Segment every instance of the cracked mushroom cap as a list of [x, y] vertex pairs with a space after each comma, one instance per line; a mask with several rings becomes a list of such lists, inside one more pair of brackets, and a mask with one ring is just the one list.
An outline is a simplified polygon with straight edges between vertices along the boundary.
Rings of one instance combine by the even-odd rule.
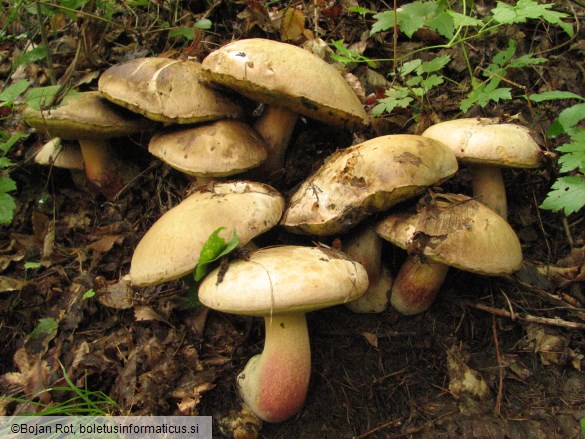
[[265, 142], [255, 130], [244, 122], [232, 120], [221, 120], [210, 124], [186, 128], [175, 128], [156, 133], [151, 139], [149, 145], [149, 152], [178, 170], [187, 174], [197, 176], [219, 177], [237, 174], [256, 167], [266, 160], [267, 155]]
[[467, 271], [483, 275], [496, 276], [508, 274], [518, 270], [521, 266], [522, 260], [521, 245], [515, 232], [505, 219], [479, 202], [465, 195], [447, 194], [435, 194], [431, 199], [419, 204], [418, 212], [414, 214], [393, 214], [380, 222], [376, 230], [383, 238], [413, 254], [423, 255], [432, 260]]
[[306, 180], [292, 197], [282, 220], [284, 226], [294, 232], [321, 235], [330, 235], [347, 231], [372, 213], [386, 210], [402, 201], [420, 194], [428, 187], [439, 184], [456, 173], [458, 166], [455, 156], [449, 148], [440, 142], [424, 137], [412, 135], [388, 135], [375, 138], [333, 154], [321, 167], [318, 171]]
[[501, 123], [498, 118], [465, 118], [440, 123], [433, 125], [423, 132], [422, 136], [431, 138], [441, 141], [451, 148], [457, 157], [463, 162], [477, 164], [522, 168], [537, 168], [542, 166], [544, 159], [543, 152], [526, 127], [511, 123]]
[[350, 260], [342, 252], [320, 247], [281, 246], [263, 249], [253, 252], [248, 260], [231, 261], [222, 281], [218, 282], [219, 268], [210, 273], [201, 284], [199, 290], [199, 298], [203, 304], [213, 309], [224, 312], [243, 315], [266, 316], [272, 313], [307, 312], [355, 300], [363, 294], [368, 286], [368, 278], [365, 268], [360, 264]]
[[156, 285], [182, 277], [192, 272], [197, 264], [202, 247], [213, 232], [220, 227], [226, 228], [219, 235], [228, 241], [234, 229], [239, 238], [239, 247], [243, 246], [278, 223], [284, 208], [284, 200], [276, 190], [265, 184], [243, 181], [236, 181], [205, 186], [162, 215], [147, 232], [136, 247], [131, 261], [130, 276], [132, 284], [136, 286]]
[[359, 99], [340, 73], [332, 66], [317, 56], [304, 49], [290, 44], [259, 38], [235, 41], [211, 53], [203, 60], [202, 65], [212, 82], [228, 87], [253, 100], [276, 106], [286, 107], [292, 111], [327, 124], [352, 129], [362, 128], [368, 124], [368, 117]]
[[225, 118], [236, 118], [242, 115], [242, 109], [219, 92], [208, 87], [200, 81], [201, 67], [199, 63], [160, 57], [138, 58], [110, 67], [100, 76], [98, 86], [99, 90], [105, 98], [132, 111], [143, 115], [150, 119], [166, 123], [178, 123], [183, 124], [203, 122]]
[[80, 92], [70, 97], [62, 104], [52, 109], [40, 111], [28, 106], [23, 112], [23, 121], [43, 135], [69, 140], [90, 139], [106, 139], [130, 135], [151, 130], [152, 123], [146, 119], [117, 106], [103, 98], [99, 92]]

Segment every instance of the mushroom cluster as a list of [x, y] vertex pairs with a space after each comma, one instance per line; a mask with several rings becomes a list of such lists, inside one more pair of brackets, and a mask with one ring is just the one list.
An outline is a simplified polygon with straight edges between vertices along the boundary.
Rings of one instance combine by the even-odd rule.
[[[299, 114], [340, 129], [358, 130], [368, 126], [368, 116], [358, 97], [339, 72], [322, 59], [298, 47], [264, 39], [249, 39], [232, 42], [208, 55], [201, 63], [156, 57], [134, 59], [108, 68], [99, 79], [99, 92], [84, 93], [57, 108], [39, 112], [28, 109], [24, 120], [44, 135], [78, 141], [81, 148], [56, 141], [46, 146], [36, 160], [80, 170], [110, 199], [128, 182], [127, 166], [120, 162], [105, 139], [137, 133], [151, 133], [147, 151], [177, 170], [197, 180], [194, 192], [163, 214], [141, 238], [131, 260], [129, 277], [134, 287], [154, 286], [192, 274], [209, 235], [223, 227], [222, 238], [237, 233], [240, 248], [275, 227], [287, 238], [251, 252], [246, 258], [232, 260], [208, 274], [200, 285], [199, 298], [204, 305], [220, 312], [262, 317], [265, 325], [264, 352], [250, 360], [236, 380], [242, 399], [258, 417], [267, 422], [281, 422], [297, 414], [304, 404], [311, 373], [311, 353], [305, 313], [341, 303], [356, 312], [382, 313], [390, 305], [406, 316], [426, 311], [434, 301], [450, 267], [488, 276], [501, 276], [519, 269], [523, 260], [519, 240], [506, 220], [507, 210], [499, 166], [535, 167], [541, 165], [543, 154], [526, 127], [489, 119], [466, 119], [436, 124], [420, 135], [396, 134], [374, 137], [335, 152], [286, 199], [267, 183], [271, 173], [283, 167], [287, 148]], [[446, 194], [434, 189], [458, 173], [458, 161], [473, 164], [474, 198], [458, 194]], [[341, 239], [339, 247], [280, 245], [301, 235]], [[398, 271], [385, 263], [386, 240], [408, 252], [407, 260]], [[245, 113], [239, 99], [261, 102], [267, 106], [256, 120]], [[245, 179], [233, 179], [235, 175], [248, 172]]]

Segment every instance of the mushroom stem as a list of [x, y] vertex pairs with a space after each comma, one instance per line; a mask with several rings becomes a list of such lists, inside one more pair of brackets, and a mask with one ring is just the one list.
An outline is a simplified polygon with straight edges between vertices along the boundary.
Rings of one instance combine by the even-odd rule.
[[400, 269], [393, 283], [390, 301], [391, 305], [400, 313], [406, 315], [412, 315], [421, 313], [428, 309], [434, 301], [438, 292], [442, 285], [449, 269], [449, 266], [441, 263], [430, 261], [421, 262], [418, 257], [409, 256]]
[[84, 139], [79, 141], [83, 158], [85, 163], [85, 170], [88, 180], [97, 187], [102, 194], [109, 200], [113, 199], [133, 177], [135, 169], [131, 166], [122, 162], [115, 153], [107, 140], [92, 140]]
[[253, 171], [258, 175], [267, 175], [285, 166], [286, 151], [295, 127], [298, 118], [298, 114], [283, 107], [275, 106], [267, 106], [262, 115], [256, 122], [254, 127], [260, 134], [267, 143], [267, 160]]
[[238, 377], [241, 397], [257, 416], [266, 422], [280, 422], [288, 419], [300, 411], [305, 399], [309, 383], [311, 364], [310, 346], [305, 314], [301, 312], [289, 314], [277, 314], [265, 317], [266, 337], [263, 353], [250, 359], [244, 370]]
[[363, 226], [358, 226], [355, 232], [344, 244], [342, 249], [347, 256], [363, 265], [368, 274], [369, 282], [369, 286], [364, 295], [353, 301], [346, 303], [345, 306], [352, 311], [358, 313], [380, 313], [386, 310], [388, 306], [389, 297], [389, 293], [392, 281], [389, 271], [382, 264], [381, 258], [383, 239], [377, 234], [375, 225], [370, 223]]
[[504, 182], [500, 168], [495, 166], [475, 165], [471, 167], [473, 191], [474, 197], [483, 204], [498, 213], [502, 218], [507, 219], [507, 202]]

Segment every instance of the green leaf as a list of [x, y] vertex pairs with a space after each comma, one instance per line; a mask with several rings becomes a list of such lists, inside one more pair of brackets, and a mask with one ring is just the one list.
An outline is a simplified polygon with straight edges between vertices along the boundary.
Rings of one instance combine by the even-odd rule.
[[16, 185], [15, 181], [10, 178], [5, 176], [3, 177], [0, 176], [0, 193], [6, 193], [12, 191], [16, 189]]
[[5, 193], [0, 193], [0, 225], [6, 225], [11, 223], [13, 218], [16, 207], [15, 201], [13, 197], [9, 194]]
[[360, 7], [350, 7], [349, 6], [348, 11], [352, 13], [356, 13], [361, 15], [365, 17], [366, 15], [371, 14], [375, 14], [376, 12], [372, 10], [366, 8]]
[[482, 20], [463, 14], [455, 12], [451, 10], [445, 12], [447, 12], [451, 17], [453, 21], [454, 28], [467, 27], [479, 27], [484, 24]]
[[415, 1], [415, 2], [404, 5], [401, 10], [397, 12], [397, 19], [400, 27], [400, 31], [410, 38], [411, 38], [414, 33], [428, 23], [430, 17], [434, 15], [437, 10], [437, 3], [433, 2], [425, 2]]
[[26, 65], [34, 63], [40, 60], [45, 59], [46, 55], [46, 51], [44, 46], [38, 46], [33, 49], [22, 54], [15, 60], [13, 65], [13, 69], [15, 69], [22, 64], [26, 64]]
[[204, 30], [208, 30], [212, 28], [212, 24], [211, 20], [207, 19], [199, 19], [194, 25], [194, 27], [200, 29]]
[[563, 91], [547, 91], [537, 94], [530, 95], [530, 100], [537, 103], [545, 101], [553, 100], [572, 99], [577, 99], [585, 102], [585, 98], [577, 94], [571, 92]]
[[28, 339], [30, 340], [34, 340], [52, 338], [56, 335], [57, 330], [59, 326], [56, 320], [51, 318], [44, 318], [39, 320], [39, 322], [32, 332], [29, 334]]
[[338, 51], [337, 55], [336, 53], [331, 54], [331, 58], [335, 60], [344, 64], [355, 62], [360, 63], [365, 62], [369, 67], [373, 68], [377, 68], [377, 63], [370, 59], [351, 50], [344, 46], [344, 40], [342, 39], [340, 40], [333, 40], [331, 44]]
[[441, 76], [437, 75], [430, 75], [422, 81], [422, 85], [426, 92], [427, 91], [428, 91], [434, 87], [443, 83], [445, 81], [444, 80]]
[[[370, 33], [372, 35], [376, 33], [385, 31], [394, 27], [394, 11], [385, 11], [380, 13], [375, 14], [373, 17], [376, 21], [372, 26]], [[398, 17], [395, 19], [398, 20]]]
[[435, 31], [445, 38], [450, 39], [454, 36], [454, 32], [456, 28], [452, 17], [449, 13], [449, 11], [444, 11], [428, 19], [426, 24], [433, 30]]
[[552, 189], [540, 206], [540, 208], [557, 212], [562, 211], [567, 216], [580, 210], [585, 204], [585, 177], [581, 176], [567, 176], [559, 178], [552, 186]]
[[83, 300], [87, 300], [94, 297], [96, 294], [96, 293], [93, 289], [89, 289], [83, 294], [82, 298]]
[[32, 262], [28, 261], [30, 262], [25, 262], [24, 267], [25, 270], [34, 269], [36, 269], [41, 267], [41, 263], [39, 262]]
[[5, 104], [0, 103], [0, 106], [4, 106], [6, 104], [12, 104], [16, 99], [22, 95], [31, 84], [28, 80], [24, 79], [11, 85], [5, 89], [0, 93], [0, 102], [4, 102]]
[[442, 70], [451, 60], [451, 56], [447, 55], [435, 57], [432, 61], [423, 62], [417, 70], [418, 75], [419, 74], [436, 72]]
[[561, 166], [560, 172], [569, 172], [577, 169], [585, 173], [585, 129], [581, 128], [574, 131], [571, 136], [571, 142], [561, 145], [555, 149], [563, 154], [559, 157], [558, 161]]
[[497, 2], [497, 7], [492, 10], [493, 17], [496, 22], [503, 24], [525, 23], [529, 19], [540, 19], [552, 24], [559, 25], [568, 35], [572, 37], [574, 33], [573, 27], [565, 23], [560, 19], [567, 17], [568, 14], [551, 10], [554, 4], [549, 3], [540, 4], [532, 0], [520, 0], [514, 5], [509, 5], [502, 2]]
[[199, 260], [195, 268], [194, 277], [195, 281], [199, 282], [207, 273], [207, 266], [211, 263], [226, 255], [237, 247], [239, 239], [234, 229], [230, 242], [226, 242], [219, 234], [226, 227], [220, 227], [212, 233], [202, 248], [200, 253]]
[[547, 59], [541, 57], [535, 58], [533, 54], [526, 54], [515, 59], [511, 61], [508, 65], [509, 68], [523, 68], [528, 66], [533, 65], [541, 64], [547, 62]]
[[581, 120], [585, 119], [585, 103], [580, 103], [582, 104], [577, 104], [563, 110], [559, 115], [557, 119], [562, 128], [563, 128], [564, 132], [569, 133]]
[[417, 70], [422, 64], [422, 60], [420, 59], [415, 59], [404, 63], [399, 69], [401, 75], [405, 76]]
[[[30, 135], [28, 133], [18, 132], [16, 132], [10, 136], [10, 138], [2, 143], [0, 143], [0, 150], [4, 155], [8, 153], [12, 146], [22, 139], [26, 138]], [[2, 166], [0, 163], [0, 167], [5, 167], [7, 166]], [[12, 164], [10, 161], [10, 165]], [[6, 163], [3, 164], [6, 165]]]
[[[61, 86], [55, 85], [56, 86], [37, 87], [29, 90], [26, 96], [26, 101], [27, 105], [28, 105], [36, 110], [39, 110], [51, 100], [61, 90]], [[80, 93], [75, 90], [71, 88], [66, 94], [63, 99], [62, 103], [65, 103], [69, 99], [73, 98]]]
[[379, 100], [377, 105], [372, 109], [372, 114], [374, 117], [378, 117], [385, 113], [390, 113], [396, 108], [407, 108], [414, 99], [409, 95], [409, 91], [406, 89], [397, 89], [395, 90], [388, 90], [384, 93], [387, 97]]
[[188, 40], [193, 40], [195, 36], [195, 32], [193, 28], [190, 28], [182, 27], [180, 28], [176, 28], [169, 30], [168, 37], [171, 38], [177, 38], [182, 37]]

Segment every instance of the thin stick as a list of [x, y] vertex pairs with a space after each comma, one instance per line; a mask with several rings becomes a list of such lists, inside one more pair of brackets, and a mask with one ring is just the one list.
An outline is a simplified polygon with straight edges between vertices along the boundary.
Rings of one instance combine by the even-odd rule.
[[496, 351], [496, 356], [498, 367], [499, 372], [497, 393], [495, 402], [494, 407], [494, 411], [497, 416], [501, 416], [501, 405], [503, 393], [503, 387], [504, 383], [503, 378], [503, 372], [504, 374], [502, 356], [500, 351], [496, 323], [496, 316], [492, 313], [492, 330], [494, 342], [494, 346]]
[[535, 316], [529, 314], [519, 313], [515, 313], [514, 316], [508, 311], [501, 309], [495, 308], [479, 303], [474, 303], [466, 301], [462, 301], [463, 304], [495, 315], [509, 318], [513, 320], [519, 320], [553, 326], [558, 326], [567, 328], [585, 330], [585, 324], [576, 322], [568, 321], [558, 318], [550, 318]]

